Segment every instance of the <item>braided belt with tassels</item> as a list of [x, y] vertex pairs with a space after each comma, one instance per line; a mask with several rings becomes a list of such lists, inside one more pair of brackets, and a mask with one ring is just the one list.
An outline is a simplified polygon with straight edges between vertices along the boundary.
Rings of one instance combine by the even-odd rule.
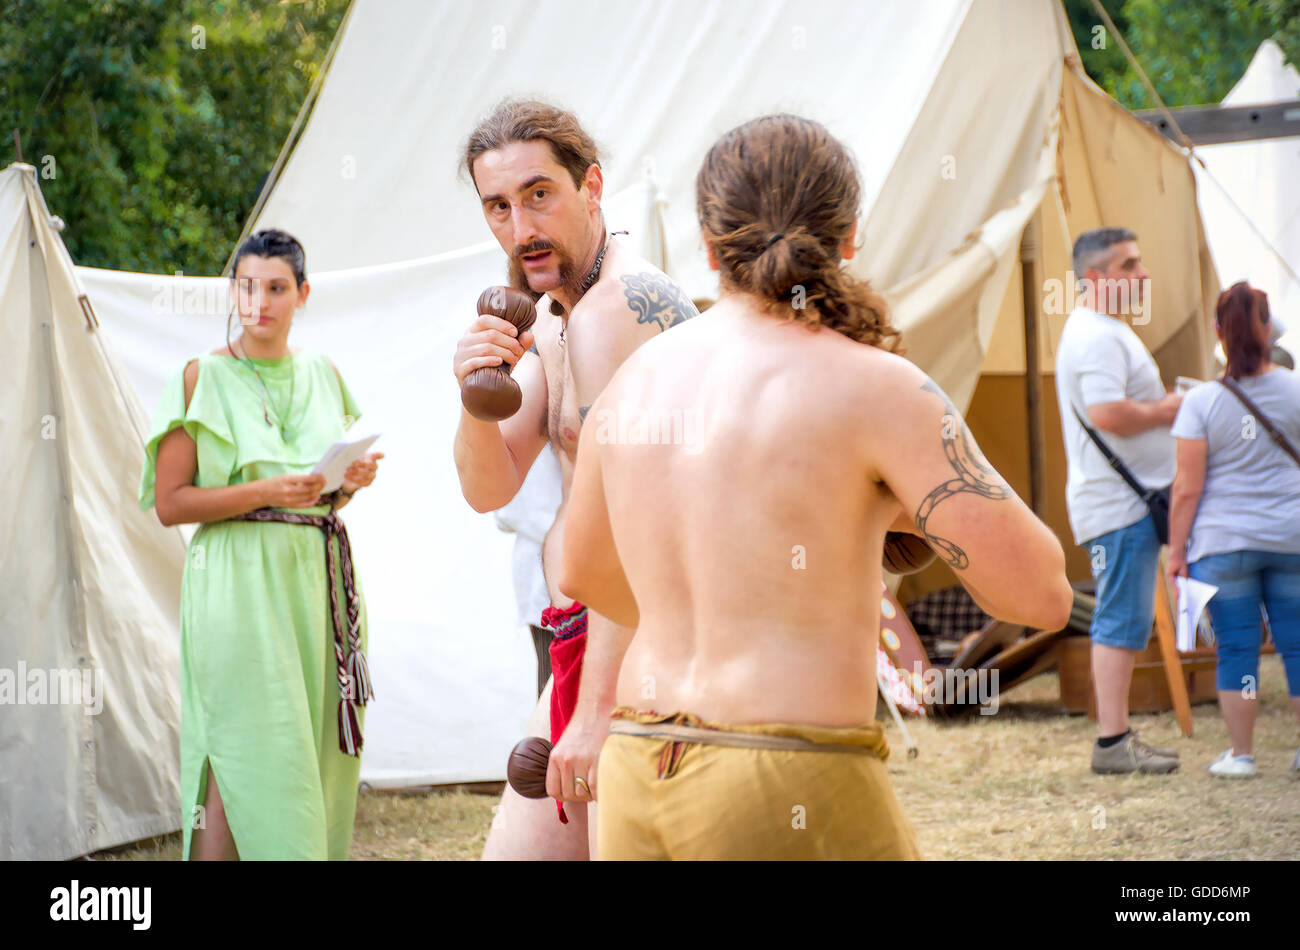
[[[331, 503], [331, 512], [326, 515], [313, 515], [268, 508], [259, 509], [235, 516], [232, 520], [297, 524], [317, 527], [324, 532], [330, 604], [340, 701], [338, 711], [339, 749], [348, 755], [359, 756], [363, 741], [357, 709], [364, 706], [374, 696], [364, 652], [360, 649], [359, 598], [357, 594], [347, 530]], [[331, 540], [338, 537], [347, 615], [347, 652], [339, 613], [335, 574], [335, 558]]]

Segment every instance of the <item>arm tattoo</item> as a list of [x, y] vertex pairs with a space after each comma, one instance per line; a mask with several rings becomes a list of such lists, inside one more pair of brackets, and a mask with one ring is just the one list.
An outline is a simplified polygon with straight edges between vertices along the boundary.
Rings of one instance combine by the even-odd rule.
[[970, 435], [969, 430], [952, 403], [938, 385], [929, 379], [921, 388], [939, 397], [946, 404], [947, 414], [943, 417], [941, 434], [945, 453], [957, 476], [934, 488], [921, 503], [914, 518], [918, 530], [935, 551], [956, 571], [969, 566], [969, 557], [961, 548], [949, 540], [935, 536], [926, 530], [926, 522], [936, 506], [951, 496], [964, 492], [973, 492], [991, 500], [1003, 500], [1012, 496], [1011, 489], [982, 455]]
[[647, 273], [626, 275], [621, 278], [626, 286], [624, 291], [629, 307], [636, 315], [638, 323], [656, 324], [662, 332], [699, 314], [690, 300], [676, 284], [662, 274]]

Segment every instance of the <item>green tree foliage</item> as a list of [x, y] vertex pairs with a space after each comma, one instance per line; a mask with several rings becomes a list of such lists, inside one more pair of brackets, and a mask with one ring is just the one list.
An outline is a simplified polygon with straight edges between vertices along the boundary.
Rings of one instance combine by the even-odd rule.
[[[217, 273], [224, 263], [306, 95], [348, 6], [343, 0], [0, 0], [0, 149], [11, 152], [10, 132], [20, 131], [25, 160], [37, 166], [48, 203], [69, 224], [63, 235], [78, 263], [147, 272]], [[1168, 106], [1217, 103], [1240, 77], [1259, 43], [1272, 35], [1293, 63], [1300, 64], [1300, 0], [1104, 0], [1105, 6]], [[1155, 106], [1114, 39], [1103, 30], [1091, 0], [1063, 0], [1084, 65], [1096, 82], [1131, 110]]]
[[78, 264], [147, 272], [219, 273], [305, 98], [347, 8], [347, 0], [272, 3], [256, 0], [0, 0], [0, 147], [12, 158], [12, 130], [20, 131], [24, 160], [36, 166], [49, 207], [68, 223], [63, 236]]
[[1277, 30], [1274, 38], [1286, 53], [1288, 61], [1300, 69], [1300, 0], [1263, 0], [1263, 4], [1267, 10]]
[[[1172, 107], [1218, 103], [1241, 77], [1260, 43], [1273, 36], [1292, 63], [1300, 63], [1300, 0], [1103, 0], [1104, 6], [1166, 106]], [[1122, 104], [1133, 110], [1156, 108], [1137, 74], [1133, 71], [1115, 39], [1106, 29], [1091, 0], [1065, 0], [1065, 6], [1085, 69], [1096, 82]]]

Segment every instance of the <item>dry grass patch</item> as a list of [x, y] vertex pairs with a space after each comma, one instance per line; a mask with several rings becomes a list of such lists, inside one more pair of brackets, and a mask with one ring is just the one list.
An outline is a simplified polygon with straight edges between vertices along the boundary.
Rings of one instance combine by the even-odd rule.
[[360, 795], [351, 856], [353, 860], [478, 860], [500, 795], [472, 794], [462, 790], [447, 792], [425, 790], [418, 792], [364, 792]]
[[889, 767], [904, 808], [914, 823], [924, 856], [931, 859], [1045, 859], [1120, 860], [1291, 859], [1300, 857], [1300, 777], [1288, 770], [1300, 739], [1300, 726], [1290, 711], [1280, 658], [1264, 657], [1261, 664], [1261, 710], [1255, 733], [1255, 752], [1260, 774], [1252, 780], [1225, 780], [1208, 775], [1207, 766], [1230, 743], [1216, 703], [1193, 707], [1193, 738], [1182, 739], [1172, 713], [1133, 716], [1133, 725], [1150, 743], [1179, 750], [1182, 766], [1169, 776], [1097, 776], [1090, 771], [1090, 754], [1097, 727], [1084, 716], [1061, 713], [1055, 674], [1041, 676], [1004, 697], [998, 715], [949, 721], [907, 721], [921, 750], [917, 759], [908, 760], [895, 726], [888, 726], [893, 753]]
[[[1280, 658], [1266, 656], [1261, 663], [1261, 709], [1255, 735], [1255, 753], [1260, 772], [1254, 780], [1226, 780], [1209, 776], [1206, 766], [1230, 743], [1216, 704], [1193, 707], [1194, 738], [1181, 738], [1172, 713], [1134, 716], [1133, 724], [1150, 743], [1179, 749], [1183, 767], [1171, 776], [1096, 776], [1089, 769], [1095, 723], [1060, 712], [1056, 675], [1041, 676], [1005, 696], [998, 715], [950, 721], [906, 720], [921, 749], [917, 759], [908, 760], [894, 723], [886, 724], [893, 752], [888, 768], [927, 858], [943, 860], [1294, 859], [1300, 856], [1300, 776], [1287, 770], [1300, 742], [1300, 728], [1289, 709]], [[475, 860], [480, 855], [498, 796], [457, 791], [362, 792], [359, 797], [352, 860]], [[179, 860], [179, 833], [94, 856], [106, 860]]]
[[[473, 794], [462, 789], [443, 791], [432, 789], [405, 790], [396, 792], [363, 790], [359, 795], [350, 860], [478, 860], [500, 794]], [[181, 860], [181, 836], [178, 832], [93, 855], [93, 859], [114, 861]]]

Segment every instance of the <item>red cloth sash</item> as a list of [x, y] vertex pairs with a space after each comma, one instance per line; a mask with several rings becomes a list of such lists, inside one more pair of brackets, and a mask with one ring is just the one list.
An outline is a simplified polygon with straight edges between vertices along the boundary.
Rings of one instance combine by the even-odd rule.
[[[542, 613], [541, 624], [554, 632], [555, 636], [549, 648], [552, 666], [553, 680], [550, 710], [551, 740], [554, 745], [558, 743], [576, 708], [587, 635], [587, 608], [576, 601], [571, 607], [564, 609], [549, 607]], [[560, 822], [568, 824], [562, 802], [556, 801]]]

